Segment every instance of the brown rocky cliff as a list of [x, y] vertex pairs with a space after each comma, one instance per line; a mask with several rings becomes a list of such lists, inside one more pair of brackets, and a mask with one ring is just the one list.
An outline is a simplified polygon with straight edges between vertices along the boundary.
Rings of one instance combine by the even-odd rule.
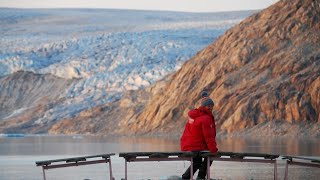
[[[66, 118], [59, 121], [54, 124], [49, 128], [48, 133], [53, 134], [93, 134], [104, 135], [106, 134], [111, 135], [118, 134], [118, 130], [129, 125], [134, 122], [135, 115], [140, 112], [144, 108], [150, 97], [162, 90], [163, 86], [166, 84], [166, 80], [171, 77], [169, 76], [160, 81], [156, 85], [149, 87], [145, 89], [134, 91], [128, 91], [121, 99], [114, 101], [95, 107], [89, 109], [81, 112], [77, 116], [70, 118]], [[127, 132], [119, 134], [122, 135], [127, 135]]]
[[183, 66], [161, 90], [153, 96], [142, 111], [135, 116], [121, 120], [118, 133], [124, 133], [128, 132], [137, 133], [175, 132], [181, 130], [185, 121], [187, 111], [194, 106], [198, 99], [199, 93], [204, 89], [208, 91], [215, 102], [215, 114], [217, 126], [220, 132], [235, 132], [254, 127], [259, 124], [267, 122], [276, 121], [293, 123], [300, 122], [320, 123], [320, 5], [319, 0], [294, 0], [290, 1], [281, 1], [262, 11], [248, 18], [229, 30], [222, 36], [187, 62]]
[[70, 80], [59, 78], [49, 74], [37, 74], [30, 72], [19, 71], [13, 74], [0, 78], [0, 133], [38, 133], [40, 132], [45, 133], [50, 124], [38, 124], [34, 122], [44, 116], [45, 112], [58, 104], [63, 102], [65, 99], [60, 97], [71, 84], [75, 80]]

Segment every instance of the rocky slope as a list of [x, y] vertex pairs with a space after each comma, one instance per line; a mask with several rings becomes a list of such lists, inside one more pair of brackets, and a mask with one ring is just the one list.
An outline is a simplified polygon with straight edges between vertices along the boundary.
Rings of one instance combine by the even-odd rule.
[[[160, 81], [159, 81], [154, 85], [144, 89], [133, 91], [129, 91], [120, 99], [80, 112], [78, 116], [63, 119], [59, 121], [53, 125], [49, 128], [48, 133], [53, 134], [84, 134], [115, 135], [119, 135], [123, 136], [130, 135], [133, 133], [131, 131], [126, 129], [131, 123], [135, 123], [130, 119], [134, 119], [136, 115], [142, 111], [145, 107], [151, 97], [162, 91], [166, 84], [168, 80], [172, 78], [170, 74]], [[119, 132], [120, 128], [121, 129], [128, 132]], [[178, 132], [177, 131], [170, 134], [171, 135]]]
[[0, 131], [4, 133], [32, 133], [47, 132], [47, 129], [54, 121], [49, 122], [45, 124], [41, 124], [40, 121], [53, 106], [57, 106], [65, 101], [64, 95], [71, 84], [77, 81], [76, 79], [71, 79], [67, 80], [50, 75], [36, 74], [29, 72], [20, 71], [11, 75], [0, 78], [0, 105], [1, 109], [0, 114]]
[[186, 112], [193, 106], [199, 98], [199, 93], [204, 89], [208, 91], [215, 102], [216, 123], [220, 133], [246, 132], [251, 128], [258, 128], [262, 129], [277, 124], [280, 130], [272, 129], [268, 133], [278, 135], [289, 133], [290, 128], [286, 128], [287, 124], [300, 124], [292, 134], [301, 133], [300, 127], [304, 128], [309, 127], [311, 136], [320, 136], [320, 24], [320, 4], [318, 0], [299, 0], [287, 1], [283, 0], [260, 12], [251, 16], [229, 30], [222, 36], [187, 62], [183, 66], [158, 93], [151, 97], [143, 110], [135, 116], [122, 120], [119, 132], [146, 133], [167, 133], [181, 129], [185, 121]]

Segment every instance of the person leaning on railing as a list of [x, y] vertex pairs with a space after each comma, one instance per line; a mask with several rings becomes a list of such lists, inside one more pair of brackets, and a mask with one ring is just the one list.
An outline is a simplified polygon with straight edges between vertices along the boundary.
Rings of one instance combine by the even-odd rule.
[[[209, 98], [207, 92], [203, 91], [201, 94], [201, 105], [197, 108], [189, 111], [188, 114], [189, 118], [185, 126], [184, 131], [180, 139], [180, 143], [181, 151], [191, 151], [196, 152], [197, 156], [193, 158], [193, 173], [199, 170], [198, 174], [197, 179], [205, 179], [206, 174], [207, 170], [207, 159], [203, 159], [200, 155], [200, 151], [209, 151], [214, 154], [216, 154], [218, 150], [215, 138], [216, 136], [216, 132], [215, 121], [212, 112], [214, 105], [213, 100]], [[190, 175], [191, 167], [189, 167], [182, 176], [182, 179], [190, 179]], [[213, 164], [211, 160], [210, 165]]]

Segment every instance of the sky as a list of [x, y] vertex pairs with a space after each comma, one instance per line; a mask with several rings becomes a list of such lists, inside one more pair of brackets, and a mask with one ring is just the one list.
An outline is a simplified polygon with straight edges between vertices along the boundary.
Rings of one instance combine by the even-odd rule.
[[96, 8], [119, 9], [126, 9], [149, 10], [157, 10], [174, 11], [197, 12], [210, 12], [225, 11], [244, 10], [263, 9], [278, 1], [279, 0], [0, 0], [0, 7], [19, 8]]

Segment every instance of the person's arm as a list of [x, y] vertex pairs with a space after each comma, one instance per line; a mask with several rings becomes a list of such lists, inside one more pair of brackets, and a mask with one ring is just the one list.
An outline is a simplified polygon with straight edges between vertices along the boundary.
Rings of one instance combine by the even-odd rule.
[[188, 121], [189, 124], [193, 124], [195, 119], [196, 118], [200, 116], [200, 113], [198, 109], [192, 109], [194, 110], [190, 110], [188, 113], [189, 118]]
[[196, 118], [200, 116], [201, 114], [199, 110], [197, 109], [191, 109], [193, 110], [189, 110], [188, 114], [189, 118], [195, 119]]
[[207, 145], [210, 152], [215, 154], [218, 151], [216, 141], [215, 139], [216, 133], [215, 125], [211, 118], [205, 117], [202, 122], [202, 132], [205, 139]]

